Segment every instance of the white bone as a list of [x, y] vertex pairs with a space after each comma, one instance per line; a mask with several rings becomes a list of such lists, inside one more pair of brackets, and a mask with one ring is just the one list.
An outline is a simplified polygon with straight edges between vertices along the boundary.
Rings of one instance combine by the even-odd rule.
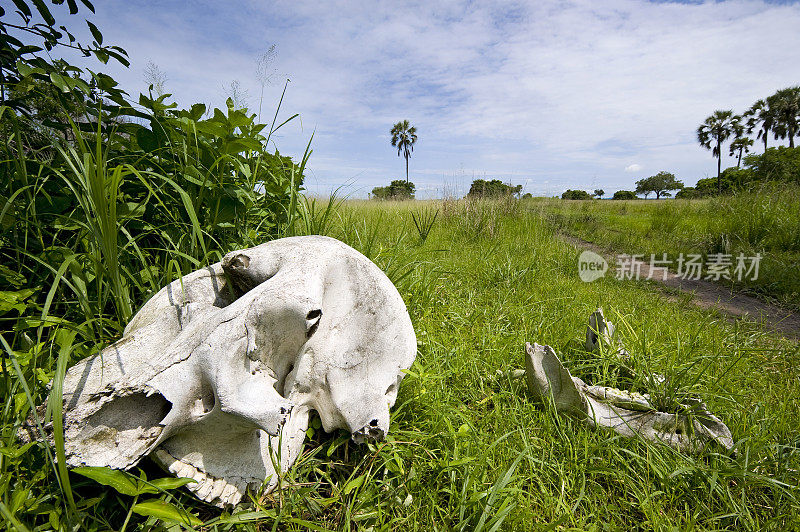
[[169, 472], [198, 480], [186, 486], [200, 498], [221, 506], [238, 503], [248, 486], [275, 487], [278, 477], [299, 457], [312, 410], [319, 414], [324, 430], [347, 429], [356, 441], [382, 438], [389, 430], [389, 410], [396, 400], [398, 384], [416, 356], [416, 336], [402, 298], [386, 275], [366, 257], [335, 239], [318, 236], [281, 239], [226, 255], [221, 262], [197, 271], [165, 287], [141, 308], [126, 328], [122, 340], [68, 370], [64, 383], [67, 464], [129, 468], [148, 453]]
[[606, 387], [586, 385], [581, 379], [571, 376], [550, 346], [526, 343], [526, 365], [528, 388], [533, 397], [543, 403], [552, 402], [557, 410], [585, 420], [589, 425], [609, 428], [622, 435], [629, 437], [640, 436], [648, 440], [664, 443], [682, 451], [695, 451], [714, 441], [729, 450], [733, 447], [732, 436], [727, 426], [708, 411], [705, 405], [698, 400], [685, 401], [686, 413], [675, 414], [656, 411], [651, 404], [648, 396]]
[[602, 344], [605, 348], [612, 346], [615, 328], [613, 323], [605, 319], [602, 308], [599, 308], [590, 315], [589, 322], [586, 333], [586, 350], [592, 352], [597, 351]]

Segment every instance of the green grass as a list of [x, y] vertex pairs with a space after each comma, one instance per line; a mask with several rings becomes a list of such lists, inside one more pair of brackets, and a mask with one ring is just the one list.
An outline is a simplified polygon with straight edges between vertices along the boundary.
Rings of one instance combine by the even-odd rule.
[[[559, 238], [548, 208], [531, 201], [460, 201], [436, 202], [346, 202], [329, 211], [321, 201], [305, 211], [288, 233], [323, 232], [346, 242], [377, 262], [397, 285], [408, 306], [418, 338], [418, 357], [401, 386], [387, 441], [358, 447], [343, 433], [327, 435], [314, 424], [305, 453], [282, 481], [283, 490], [261, 498], [232, 518], [178, 490], [167, 490], [162, 498], [193, 512], [213, 530], [565, 530], [700, 529], [790, 530], [800, 527], [798, 488], [800, 480], [800, 346], [741, 322], [735, 323], [683, 301], [670, 301], [649, 285], [606, 278], [583, 284], [577, 276], [577, 250]], [[737, 447], [730, 453], [711, 448], [698, 455], [684, 455], [665, 447], [593, 430], [529, 399], [523, 382], [496, 373], [522, 367], [525, 341], [552, 344], [572, 373], [593, 384], [629, 386], [667, 398], [690, 392], [699, 393], [731, 429]], [[70, 486], [58, 487], [59, 469], [50, 464], [41, 443], [16, 457], [13, 429], [21, 421], [13, 405], [26, 403], [20, 382], [4, 360], [2, 379], [15, 392], [5, 397], [0, 513], [11, 527], [16, 522], [44, 530], [70, 516], [85, 529], [145, 530], [171, 522], [131, 512], [134, 499], [70, 473]], [[584, 352], [583, 341], [588, 314], [600, 305], [616, 324], [632, 356], [633, 370], [664, 373], [671, 383], [664, 390], [647, 390], [642, 382], [628, 382], [609, 362]], [[52, 372], [65, 347], [56, 346], [53, 354], [26, 362]], [[161, 475], [152, 465], [143, 465], [148, 478]], [[39, 381], [33, 402], [45, 394]], [[422, 221], [439, 211], [430, 227]], [[685, 209], [701, 209], [703, 204], [689, 204]], [[75, 499], [73, 510], [66, 493]]]
[[653, 201], [582, 201], [536, 200], [528, 204], [562, 232], [584, 239], [619, 253], [644, 254], [647, 260], [653, 252], [659, 259], [664, 252], [674, 262], [680, 254], [702, 254], [705, 261], [709, 254], [721, 253], [751, 257], [759, 253], [762, 257], [758, 279], [732, 280], [731, 284], [791, 308], [800, 309], [800, 194], [798, 185], [771, 185], [759, 190], [710, 199]]

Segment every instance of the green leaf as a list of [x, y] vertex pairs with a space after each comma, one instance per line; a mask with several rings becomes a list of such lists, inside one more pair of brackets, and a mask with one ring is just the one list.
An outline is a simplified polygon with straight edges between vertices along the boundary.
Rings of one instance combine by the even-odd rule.
[[54, 73], [50, 73], [50, 78], [53, 84], [57, 87], [63, 92], [66, 93], [70, 92], [70, 88], [68, 83], [64, 77], [57, 73], [53, 72]]
[[152, 499], [136, 504], [132, 509], [133, 512], [143, 516], [151, 516], [160, 519], [178, 523], [193, 527], [200, 526], [204, 523], [193, 514], [179, 508], [175, 505], [159, 499]]
[[84, 5], [93, 13], [95, 13], [95, 9], [92, 3], [88, 0], [81, 0]]
[[0, 447], [0, 454], [9, 458], [14, 459], [18, 458], [27, 452], [28, 449], [37, 442], [31, 442], [26, 444], [21, 447]]
[[293, 524], [297, 524], [302, 526], [309, 530], [317, 532], [332, 532], [331, 529], [326, 528], [320, 525], [298, 518], [289, 518], [289, 522]]
[[30, 17], [32, 16], [32, 13], [29, 7], [25, 1], [21, 0], [13, 0], [13, 1], [15, 5], [25, 16]]
[[39, 13], [47, 24], [50, 26], [54, 26], [56, 23], [54, 18], [47, 7], [43, 0], [32, 0]]
[[99, 45], [102, 45], [103, 39], [103, 35], [93, 23], [88, 20], [85, 20], [91, 32], [93, 37]]
[[361, 486], [364, 482], [366, 476], [364, 475], [351, 480], [347, 482], [347, 483], [343, 489], [343, 494], [347, 495], [355, 489]]
[[10, 291], [0, 291], [0, 314], [3, 314], [11, 310], [16, 310], [21, 315], [27, 307], [29, 305], [24, 301], [34, 293], [34, 289], [24, 289], [26, 290]]
[[142, 493], [139, 481], [134, 477], [122, 471], [101, 467], [80, 467], [72, 469], [73, 472], [91, 479], [103, 485], [111, 487], [120, 493], [125, 495], [134, 496]]
[[28, 77], [35, 69], [26, 64], [21, 61], [17, 61], [16, 65], [19, 72], [22, 77]]
[[242, 523], [262, 520], [270, 518], [274, 519], [276, 516], [275, 511], [272, 510], [268, 511], [247, 511], [239, 512], [229, 516], [219, 518], [219, 522], [224, 524], [235, 523]]
[[169, 490], [178, 488], [183, 486], [189, 483], [196, 482], [196, 480], [189, 478], [181, 477], [177, 478], [171, 477], [163, 478], [156, 479], [149, 481], [151, 485], [160, 490]]
[[142, 150], [149, 153], [154, 151], [159, 148], [157, 136], [151, 131], [143, 127], [137, 130], [136, 137], [137, 143]]
[[16, 64], [18, 70], [21, 76], [27, 77], [33, 74], [46, 74], [43, 68], [33, 67], [26, 63], [22, 61], [17, 61]]

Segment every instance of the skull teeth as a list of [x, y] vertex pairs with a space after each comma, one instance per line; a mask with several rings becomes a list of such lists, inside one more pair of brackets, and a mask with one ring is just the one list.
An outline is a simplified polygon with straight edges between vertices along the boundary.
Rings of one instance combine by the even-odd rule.
[[160, 465], [178, 477], [191, 478], [197, 482], [185, 485], [189, 490], [195, 493], [197, 497], [207, 502], [220, 506], [234, 506], [242, 499], [244, 490], [235, 485], [230, 483], [223, 479], [213, 477], [201, 470], [176, 458], [162, 448], [156, 450], [153, 456]]

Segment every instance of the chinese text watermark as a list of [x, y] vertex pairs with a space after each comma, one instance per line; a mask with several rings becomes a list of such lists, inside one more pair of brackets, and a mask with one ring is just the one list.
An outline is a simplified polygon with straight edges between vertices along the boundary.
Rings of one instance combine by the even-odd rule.
[[[705, 258], [700, 254], [681, 254], [675, 259], [668, 258], [665, 252], [659, 258], [656, 254], [644, 255], [631, 255], [621, 254], [616, 256], [616, 269], [615, 278], [619, 280], [660, 279], [667, 280], [671, 268], [675, 271], [674, 276], [687, 280], [705, 280], [718, 281], [722, 279], [739, 281], [746, 280], [758, 280], [761, 255], [747, 256], [742, 253], [736, 255], [721, 253], [710, 254]], [[579, 258], [579, 277], [587, 283], [604, 276], [608, 268], [608, 264], [602, 256], [590, 251], [583, 251]]]

